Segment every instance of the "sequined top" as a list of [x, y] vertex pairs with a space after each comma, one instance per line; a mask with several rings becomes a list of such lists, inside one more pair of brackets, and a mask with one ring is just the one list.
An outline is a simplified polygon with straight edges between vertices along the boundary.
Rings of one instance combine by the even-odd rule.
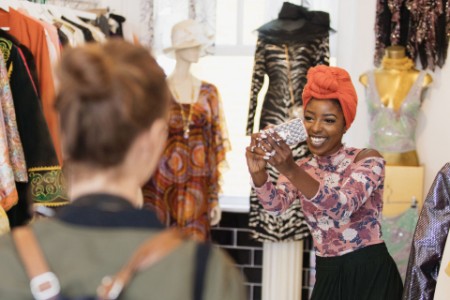
[[370, 117], [369, 122], [370, 135], [369, 142], [370, 147], [382, 152], [389, 152], [398, 153], [416, 150], [415, 133], [419, 111], [420, 110], [422, 85], [426, 72], [421, 71], [419, 75], [403, 101], [398, 112], [390, 108], [385, 106], [382, 102], [376, 86], [374, 71], [368, 72], [368, 84], [366, 90], [366, 98]]
[[406, 47], [407, 56], [411, 58], [415, 61], [419, 58], [423, 69], [429, 69], [434, 70], [437, 66], [441, 67], [445, 64], [450, 37], [450, 8], [449, 1], [439, 0], [377, 0], [375, 28], [376, 41], [375, 42], [375, 48], [374, 65], [379, 66], [386, 48], [390, 45], [401, 45]]
[[316, 180], [320, 182], [320, 186], [316, 195], [309, 199], [294, 187], [287, 178], [281, 175], [276, 186], [269, 181], [262, 186], [256, 189], [258, 197], [265, 209], [279, 215], [288, 208], [298, 195], [300, 199], [306, 221], [313, 237], [314, 247], [317, 255], [330, 257], [342, 255], [370, 245], [382, 243], [381, 235], [380, 216], [382, 209], [382, 200], [384, 177], [384, 159], [377, 157], [369, 157], [354, 163], [355, 158], [362, 149], [343, 146], [339, 151], [332, 155], [323, 157], [314, 156], [300, 160], [297, 164]]

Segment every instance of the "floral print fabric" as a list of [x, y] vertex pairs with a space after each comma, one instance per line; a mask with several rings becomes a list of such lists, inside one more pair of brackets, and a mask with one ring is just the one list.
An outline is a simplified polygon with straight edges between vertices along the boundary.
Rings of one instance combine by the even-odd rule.
[[276, 186], [270, 181], [266, 182], [263, 186], [256, 188], [257, 195], [265, 209], [276, 214], [281, 214], [291, 205], [298, 194], [307, 224], [313, 237], [315, 251], [317, 255], [326, 257], [339, 256], [370, 245], [382, 243], [381, 234], [380, 217], [382, 209], [382, 202], [384, 175], [384, 159], [377, 157], [369, 157], [354, 163], [355, 158], [361, 150], [343, 146], [337, 153], [324, 157], [313, 156], [299, 161], [298, 165], [303, 167], [305, 171], [320, 183], [319, 191], [310, 199], [306, 198], [286, 177], [280, 176]]

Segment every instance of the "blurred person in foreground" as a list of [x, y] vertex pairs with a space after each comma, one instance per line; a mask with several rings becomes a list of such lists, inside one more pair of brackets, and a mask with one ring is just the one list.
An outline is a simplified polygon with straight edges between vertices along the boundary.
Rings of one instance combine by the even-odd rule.
[[[54, 218], [36, 221], [31, 226], [50, 268], [59, 280], [62, 295], [73, 298], [89, 295], [96, 295], [96, 290], [105, 275], [114, 275], [128, 260], [139, 245], [164, 229], [153, 212], [141, 209], [142, 204], [141, 187], [149, 179], [156, 167], [167, 137], [167, 118], [169, 103], [169, 91], [165, 81], [165, 75], [147, 49], [118, 40], [112, 40], [102, 44], [91, 44], [78, 48], [69, 49], [64, 52], [57, 72], [59, 87], [55, 106], [59, 114], [66, 173], [71, 204], [59, 210]], [[123, 292], [121, 299], [190, 299], [194, 288], [195, 255], [198, 243], [187, 240], [150, 268], [139, 272]], [[219, 248], [211, 247], [206, 263], [202, 299], [245, 299], [242, 277], [228, 257]], [[10, 235], [0, 238], [0, 294], [2, 299], [32, 299], [29, 282]]]
[[[380, 215], [382, 210], [382, 203], [385, 161], [378, 152], [372, 149], [360, 149], [344, 145], [342, 141], [343, 136], [350, 127], [356, 115], [357, 96], [349, 74], [344, 69], [326, 66], [318, 66], [309, 69], [303, 93], [304, 123], [308, 135], [307, 144], [313, 156], [295, 162], [289, 147], [270, 127], [262, 133], [255, 133], [246, 152], [248, 168], [259, 199], [265, 209], [276, 214], [282, 214], [299, 195], [305, 219], [312, 235], [316, 257], [316, 281], [312, 295], [312, 300], [341, 300], [356, 299], [360, 300], [401, 299], [402, 283], [398, 270], [381, 237]], [[281, 174], [276, 185], [269, 180], [266, 171], [267, 163], [275, 167]]]

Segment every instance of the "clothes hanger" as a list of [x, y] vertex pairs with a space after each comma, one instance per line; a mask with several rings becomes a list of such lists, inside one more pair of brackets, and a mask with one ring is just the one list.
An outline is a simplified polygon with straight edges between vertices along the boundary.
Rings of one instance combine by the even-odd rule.
[[45, 6], [47, 10], [53, 17], [57, 19], [61, 19], [62, 17], [62, 12], [58, 6], [47, 4], [45, 4]]
[[6, 2], [0, 1], [0, 9], [4, 11], [9, 12], [9, 6]]
[[20, 4], [22, 9], [26, 10], [29, 15], [36, 19], [47, 21], [43, 16], [40, 5], [34, 2], [22, 1]]
[[9, 12], [9, 9], [12, 8], [17, 9], [18, 5], [19, 5], [18, 1], [12, 0], [1, 0], [0, 3], [0, 8], [5, 11], [8, 12]]
[[78, 18], [82, 18], [92, 20], [96, 20], [97, 16], [95, 13], [79, 10], [71, 8], [66, 8], [65, 6], [62, 11], [64, 16], [68, 18], [73, 18], [73, 20], [70, 20], [78, 23], [83, 22], [79, 25], [83, 25], [84, 22]]
[[40, 9], [40, 14], [43, 19], [44, 20], [50, 23], [53, 23], [55, 19], [58, 19], [47, 9], [47, 5], [45, 4], [38, 4], [38, 5]]

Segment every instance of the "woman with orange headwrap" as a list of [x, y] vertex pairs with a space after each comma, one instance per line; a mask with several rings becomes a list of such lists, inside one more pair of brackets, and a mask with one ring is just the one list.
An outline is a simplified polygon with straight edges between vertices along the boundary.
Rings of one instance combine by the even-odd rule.
[[[257, 133], [252, 136], [251, 143], [246, 152], [247, 163], [258, 197], [264, 208], [276, 214], [283, 213], [299, 195], [305, 217], [312, 235], [316, 254], [316, 282], [311, 299], [359, 299], [400, 299], [402, 294], [402, 283], [398, 270], [381, 237], [380, 217], [382, 206], [385, 161], [377, 151], [370, 149], [359, 149], [343, 145], [342, 138], [344, 134], [350, 127], [356, 115], [357, 96], [349, 74], [341, 68], [322, 66], [318, 66], [308, 70], [307, 83], [303, 91], [304, 123], [308, 136], [307, 143], [313, 156], [295, 162], [289, 147], [271, 128], [265, 130], [264, 134]], [[267, 163], [275, 167], [281, 174], [276, 185], [269, 181], [265, 170]]]

